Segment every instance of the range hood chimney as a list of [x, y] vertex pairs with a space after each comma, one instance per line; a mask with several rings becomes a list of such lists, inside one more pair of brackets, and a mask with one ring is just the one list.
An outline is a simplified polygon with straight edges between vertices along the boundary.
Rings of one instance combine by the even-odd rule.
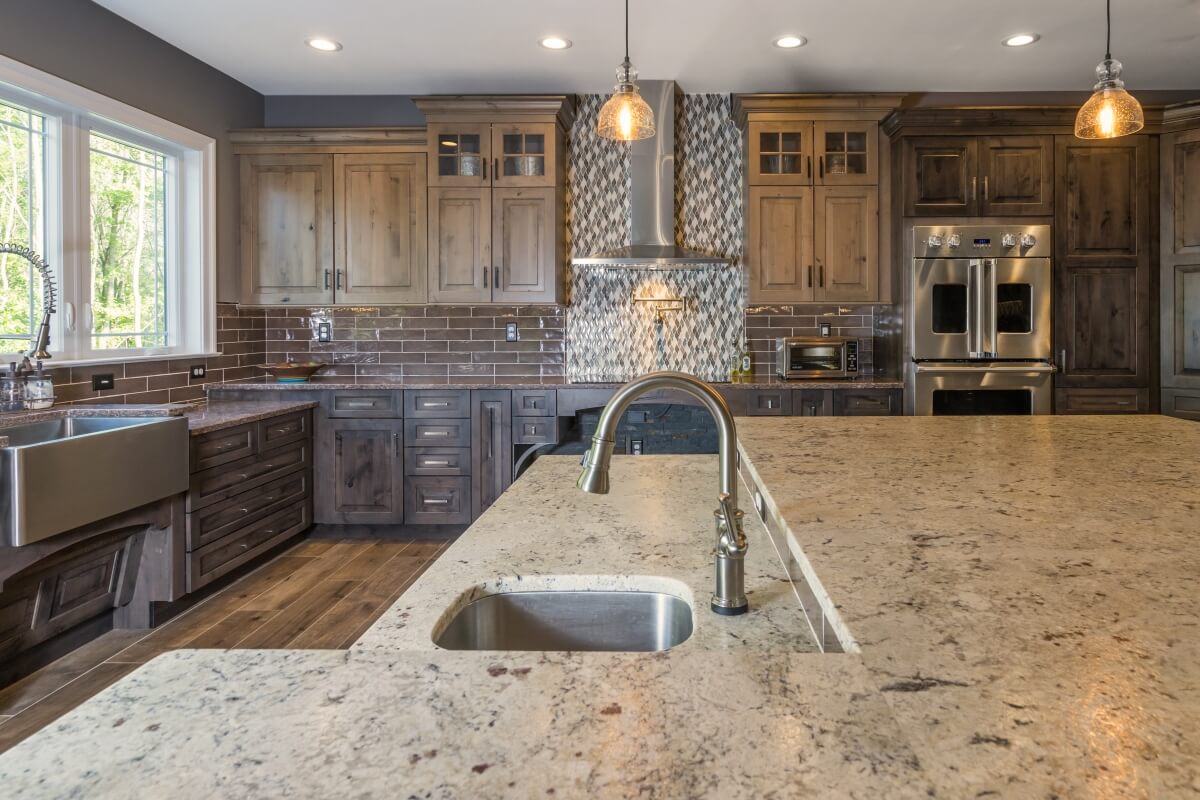
[[656, 135], [648, 139], [633, 141], [630, 146], [631, 196], [631, 245], [573, 260], [572, 265], [586, 267], [616, 267], [651, 270], [721, 268], [728, 264], [728, 259], [679, 247], [675, 243], [675, 111], [677, 87], [674, 81], [640, 81], [641, 92], [653, 111], [657, 129]]

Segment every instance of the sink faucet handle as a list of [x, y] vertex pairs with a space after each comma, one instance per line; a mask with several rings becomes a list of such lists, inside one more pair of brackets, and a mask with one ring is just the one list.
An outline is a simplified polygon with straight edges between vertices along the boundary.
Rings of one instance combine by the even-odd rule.
[[723, 532], [721, 538], [721, 547], [731, 552], [745, 551], [747, 545], [742, 524], [743, 513], [733, 505], [731, 496], [727, 493], [720, 493], [719, 498], [720, 506], [718, 510], [723, 523]]

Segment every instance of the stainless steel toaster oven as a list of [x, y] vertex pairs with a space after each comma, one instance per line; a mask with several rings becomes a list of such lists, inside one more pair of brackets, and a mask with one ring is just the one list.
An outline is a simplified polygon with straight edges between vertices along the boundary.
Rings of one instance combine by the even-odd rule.
[[823, 379], [837, 379], [857, 377], [859, 369], [859, 339], [844, 337], [815, 336], [811, 337], [785, 337], [776, 339], [776, 372], [778, 376], [788, 380]]

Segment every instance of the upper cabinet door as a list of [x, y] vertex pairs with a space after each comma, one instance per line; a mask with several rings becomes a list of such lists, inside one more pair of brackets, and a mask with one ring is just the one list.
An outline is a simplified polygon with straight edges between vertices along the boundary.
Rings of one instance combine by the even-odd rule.
[[980, 214], [990, 216], [1017, 215], [1053, 215], [1053, 136], [1016, 136], [1012, 137], [984, 137], [979, 142]]
[[1055, 227], [1057, 261], [1073, 265], [1092, 264], [1138, 266], [1143, 259], [1148, 259], [1150, 214], [1149, 201], [1150, 178], [1148, 141], [1146, 136], [1131, 136], [1113, 140], [1082, 140], [1065, 135], [1057, 137], [1055, 161], [1058, 179]]
[[243, 293], [242, 302], [254, 304], [322, 305], [333, 301], [334, 239], [334, 191], [333, 158], [327, 155], [282, 154], [243, 156], [241, 160], [241, 241]]
[[556, 232], [554, 204], [557, 192], [552, 188], [528, 189], [504, 189], [496, 188], [492, 195], [494, 264], [492, 298], [496, 302], [526, 303], [537, 302], [553, 303], [556, 297], [557, 265], [556, 252], [559, 245]]
[[803, 302], [814, 300], [813, 187], [750, 187], [747, 197], [748, 234], [746, 253], [750, 277], [749, 298], [752, 303]]
[[748, 151], [747, 178], [750, 185], [810, 185], [814, 182], [813, 163], [813, 122], [750, 122], [748, 129]]
[[816, 192], [815, 225], [815, 259], [817, 275], [814, 300], [830, 302], [869, 302], [876, 299], [878, 271], [878, 191], [877, 187], [817, 187]]
[[491, 189], [430, 188], [428, 229], [429, 243], [429, 300], [434, 303], [453, 302], [488, 302], [491, 298]]
[[335, 175], [338, 197], [335, 283], [338, 303], [423, 303], [427, 301], [426, 160], [424, 154], [361, 154], [335, 156]]
[[977, 142], [973, 137], [945, 136], [911, 137], [906, 140], [904, 152], [904, 216], [968, 216], [976, 213], [977, 180], [976, 176]]
[[445, 123], [429, 125], [429, 186], [472, 187], [490, 186], [492, 177], [490, 124], [467, 124]]
[[829, 186], [850, 185], [873, 186], [878, 185], [878, 123], [864, 121], [860, 122], [815, 122], [813, 139], [816, 159], [816, 184]]
[[559, 153], [554, 123], [544, 123], [500, 124], [492, 124], [492, 165], [493, 185], [497, 187], [554, 187], [556, 183]]

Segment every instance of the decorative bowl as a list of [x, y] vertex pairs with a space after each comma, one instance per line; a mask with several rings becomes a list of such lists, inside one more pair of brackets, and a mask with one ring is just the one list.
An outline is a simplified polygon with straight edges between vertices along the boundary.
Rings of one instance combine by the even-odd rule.
[[280, 383], [296, 383], [307, 382], [312, 376], [327, 365], [321, 362], [281, 362], [258, 365], [258, 367], [274, 377]]

